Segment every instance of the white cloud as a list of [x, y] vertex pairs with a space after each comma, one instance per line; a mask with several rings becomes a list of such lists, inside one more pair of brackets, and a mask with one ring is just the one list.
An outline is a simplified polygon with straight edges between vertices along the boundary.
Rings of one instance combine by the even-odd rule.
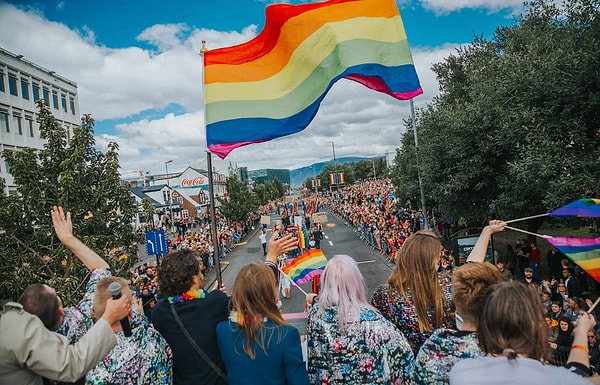
[[446, 13], [464, 9], [486, 9], [491, 11], [495, 11], [505, 9], [511, 9], [518, 10], [523, 8], [523, 0], [443, 0], [420, 0], [421, 4], [424, 8], [432, 10], [437, 13]]
[[[177, 116], [170, 114], [157, 119], [134, 121], [116, 126], [114, 135], [97, 135], [97, 145], [104, 150], [111, 139], [119, 143], [121, 165], [124, 172], [140, 170], [164, 173], [164, 161], [172, 159], [169, 170], [182, 170], [189, 165], [205, 167], [206, 149], [203, 116], [203, 99], [201, 89], [201, 58], [198, 54], [202, 40], [206, 40], [208, 49], [233, 45], [249, 40], [257, 34], [257, 26], [251, 25], [240, 32], [193, 29], [183, 24], [159, 25], [148, 27], [138, 35], [139, 42], [153, 45], [157, 50], [134, 47], [116, 49], [95, 44], [93, 30], [74, 31], [61, 24], [49, 21], [34, 11], [25, 11], [6, 4], [0, 4], [0, 46], [77, 82], [81, 113], [90, 113], [97, 120], [131, 117], [145, 111], [160, 111], [172, 104], [181, 105], [187, 113]], [[234, 150], [224, 162], [214, 159], [216, 164], [225, 165], [231, 162], [254, 169], [269, 167], [294, 168], [333, 158], [330, 141], [335, 143], [336, 157], [353, 156], [382, 156], [399, 146], [405, 120], [410, 116], [409, 102], [396, 100], [347, 80], [342, 80], [332, 88], [313, 122], [306, 130], [291, 136]], [[423, 107], [438, 93], [438, 84], [430, 68], [432, 63], [442, 61], [457, 45], [447, 45], [442, 47], [413, 50], [414, 61], [425, 93], [415, 99], [416, 108]]]

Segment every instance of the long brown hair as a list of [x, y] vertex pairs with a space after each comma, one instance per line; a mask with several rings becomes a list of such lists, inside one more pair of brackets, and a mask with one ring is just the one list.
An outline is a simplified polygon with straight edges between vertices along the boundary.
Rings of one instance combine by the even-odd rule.
[[437, 270], [437, 263], [439, 259], [442, 246], [438, 238], [430, 231], [421, 230], [406, 239], [400, 250], [400, 254], [395, 268], [388, 280], [390, 286], [408, 299], [407, 294], [410, 290], [412, 302], [417, 314], [419, 330], [430, 332], [434, 329], [427, 316], [427, 307], [431, 304], [434, 311], [433, 317], [436, 327], [444, 327], [444, 311], [447, 301], [439, 282]]
[[544, 324], [544, 315], [540, 297], [537, 292], [519, 281], [502, 282], [491, 286], [486, 293], [487, 297], [477, 329], [480, 348], [487, 354], [500, 355], [504, 354], [510, 359], [514, 359], [517, 355], [521, 354], [529, 358], [539, 360], [547, 358], [548, 346], [546, 339], [546, 328], [540, 326]]
[[252, 345], [255, 341], [262, 350], [266, 352], [271, 341], [273, 333], [267, 339], [265, 326], [263, 319], [267, 319], [277, 326], [286, 324], [277, 305], [278, 300], [277, 283], [272, 270], [261, 261], [243, 266], [237, 275], [233, 285], [232, 294], [232, 305], [238, 315], [237, 324], [243, 330], [245, 337], [244, 350], [252, 360], [256, 356]]

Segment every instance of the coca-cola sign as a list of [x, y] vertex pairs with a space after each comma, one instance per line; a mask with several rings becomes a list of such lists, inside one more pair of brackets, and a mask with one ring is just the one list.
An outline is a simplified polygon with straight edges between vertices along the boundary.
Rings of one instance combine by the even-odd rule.
[[193, 179], [182, 179], [181, 183], [181, 187], [193, 187], [203, 185], [205, 184], [205, 178], [201, 176], [199, 176]]

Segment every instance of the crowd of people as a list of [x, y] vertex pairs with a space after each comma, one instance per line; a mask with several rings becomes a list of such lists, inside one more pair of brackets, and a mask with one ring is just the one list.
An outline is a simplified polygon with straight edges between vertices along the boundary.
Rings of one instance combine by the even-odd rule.
[[[51, 214], [58, 239], [91, 271], [84, 298], [75, 306], [63, 309], [59, 296], [48, 285], [33, 285], [18, 302], [8, 304], [0, 320], [0, 384], [17, 383], [42, 384], [42, 379], [83, 383], [154, 384], [490, 384], [569, 384], [600, 383], [596, 374], [600, 357], [596, 313], [587, 311], [593, 305], [577, 269], [559, 254], [550, 257], [559, 259], [549, 269], [549, 279], [542, 279], [539, 251], [518, 241], [514, 260], [508, 255], [497, 258], [495, 265], [483, 261], [493, 234], [504, 231], [507, 223], [493, 219], [482, 231], [470, 254], [456, 261], [443, 245], [441, 232], [421, 229], [424, 214], [396, 198], [390, 180], [367, 181], [327, 194], [308, 196], [290, 206], [275, 204], [264, 208], [263, 214], [279, 210], [283, 222], [274, 227], [270, 238], [260, 229], [265, 261], [244, 265], [237, 274], [230, 295], [224, 285], [204, 289], [204, 272], [211, 267], [211, 242], [207, 224], [203, 221], [174, 234], [170, 252], [159, 261], [138, 265], [129, 281], [112, 276], [107, 263], [73, 234], [70, 215], [57, 206]], [[305, 337], [283, 319], [279, 306], [279, 256], [299, 252], [298, 234], [287, 230], [299, 211], [309, 215], [321, 206], [343, 219], [360, 236], [395, 263], [387, 281], [368, 294], [359, 266], [350, 255], [334, 255], [328, 262], [316, 292], [307, 296], [310, 306]], [[244, 226], [218, 218], [219, 238], [225, 254], [232, 245], [227, 241], [241, 236], [259, 221], [258, 215]], [[323, 228], [306, 214], [304, 226], [311, 241], [306, 247], [320, 247], [314, 238], [323, 236]], [[435, 224], [435, 217], [426, 212], [428, 222]], [[18, 329], [26, 338], [13, 336]], [[122, 288], [116, 296], [113, 285]], [[43, 352], [35, 349], [43, 342]]]

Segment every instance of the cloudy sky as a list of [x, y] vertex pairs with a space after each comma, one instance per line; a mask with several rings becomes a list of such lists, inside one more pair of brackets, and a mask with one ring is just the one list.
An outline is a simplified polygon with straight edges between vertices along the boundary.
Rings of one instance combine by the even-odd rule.
[[[118, 142], [123, 177], [139, 172], [164, 173], [166, 161], [171, 160], [169, 172], [181, 170], [188, 166], [206, 167], [206, 144], [204, 131], [201, 58], [198, 54], [203, 39], [210, 49], [240, 44], [256, 36], [264, 26], [264, 9], [272, 0], [154, 0], [134, 1], [112, 0], [97, 1], [87, 0], [26, 0], [0, 1], [0, 46], [77, 83], [81, 113], [90, 113], [96, 121], [96, 145], [103, 150], [110, 141]], [[374, 92], [354, 82], [342, 79], [328, 93], [317, 115], [308, 128], [298, 134], [236, 149], [223, 162], [213, 155], [214, 162], [221, 168], [229, 162], [252, 169], [269, 168], [296, 168], [333, 158], [331, 141], [334, 142], [336, 157], [353, 156], [390, 156], [399, 145], [405, 119], [411, 116], [409, 103]], [[440, 62], [462, 44], [469, 44], [475, 35], [491, 38], [497, 26], [510, 24], [521, 11], [522, 0], [397, 0], [424, 94], [415, 98], [416, 109], [426, 106], [438, 92], [438, 84], [430, 68], [433, 63]]]

